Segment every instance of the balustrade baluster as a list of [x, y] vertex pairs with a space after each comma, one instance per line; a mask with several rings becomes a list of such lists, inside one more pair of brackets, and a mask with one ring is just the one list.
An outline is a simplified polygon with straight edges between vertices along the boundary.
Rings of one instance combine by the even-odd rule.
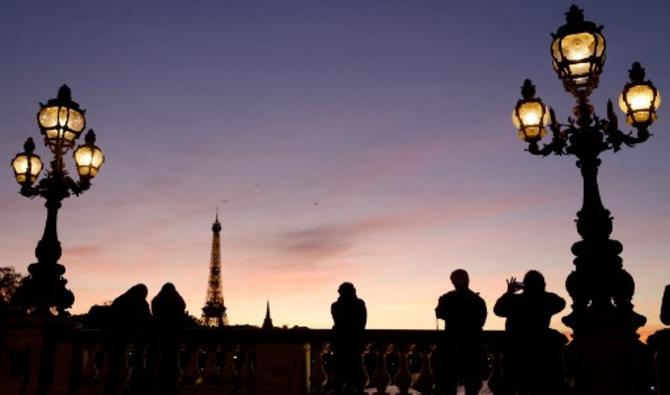
[[379, 348], [380, 351], [374, 352], [377, 356], [377, 368], [375, 373], [373, 376], [373, 382], [374, 386], [377, 390], [377, 394], [380, 395], [385, 393], [387, 387], [391, 381], [390, 376], [386, 368], [386, 356], [381, 351], [383, 347], [380, 343]]
[[323, 393], [326, 389], [328, 381], [328, 376], [325, 369], [324, 353], [329, 352], [329, 344], [327, 343], [322, 344], [318, 343], [314, 343], [315, 345], [319, 345], [319, 347], [312, 347], [310, 357], [311, 361], [310, 380], [311, 389], [313, 393]]
[[105, 354], [98, 345], [85, 344], [87, 345], [82, 346], [81, 350], [80, 371], [79, 384], [84, 384], [88, 385], [102, 382], [101, 381], [102, 377]]
[[405, 362], [407, 367], [407, 371], [410, 377], [409, 387], [417, 391], [420, 378], [423, 373], [423, 354], [419, 350], [417, 344], [411, 344], [405, 357]]
[[195, 350], [191, 348], [192, 346], [183, 345], [179, 348], [178, 355], [178, 362], [179, 372], [178, 385], [185, 386], [193, 385], [196, 381], [198, 377], [196, 366], [196, 355]]
[[232, 364], [234, 375], [232, 384], [232, 388], [235, 390], [239, 389], [241, 380], [240, 376], [242, 370], [244, 366], [244, 355], [241, 350], [241, 345], [237, 344], [234, 349], [231, 355], [232, 359]]
[[231, 364], [226, 362], [226, 353], [222, 346], [218, 345], [213, 353], [213, 379], [212, 384], [218, 388], [223, 389], [225, 384], [225, 379], [224, 375], [226, 366]]
[[374, 364], [374, 368], [370, 378], [370, 382], [367, 387], [367, 389], [375, 388], [377, 390], [377, 394], [383, 394], [387, 385], [390, 381], [384, 365], [384, 359], [380, 351], [378, 346], [373, 343], [370, 343], [367, 348], [369, 350], [370, 366]]
[[408, 367], [407, 362], [407, 357], [409, 350], [405, 351], [407, 347], [405, 343], [396, 343], [396, 351], [399, 358], [398, 361], [398, 370], [395, 376], [395, 385], [398, 389], [400, 394], [405, 395], [407, 394], [410, 387], [411, 382], [411, 378]]
[[146, 349], [143, 345], [136, 343], [131, 343], [126, 350], [125, 355], [126, 364], [125, 387], [134, 392], [142, 391], [141, 389], [145, 383]]
[[218, 351], [210, 345], [206, 346], [208, 347], [202, 346], [198, 349], [198, 354], [196, 360], [199, 377], [195, 384], [212, 389], [221, 387], [222, 379], [221, 381], [220, 373], [223, 366], [221, 364], [221, 369], [217, 368], [217, 357]]
[[217, 353], [217, 365], [220, 365], [220, 372], [219, 376], [221, 381], [220, 387], [224, 390], [224, 393], [231, 393], [237, 387], [237, 373], [234, 356], [234, 350], [228, 346], [219, 346]]
[[434, 344], [430, 344], [423, 346], [423, 351], [421, 348], [417, 348], [416, 353], [412, 358], [417, 358], [420, 362], [416, 361], [412, 363], [414, 365], [414, 369], [418, 369], [419, 362], [421, 366], [421, 370], [418, 376], [412, 384], [412, 388], [424, 394], [429, 394], [434, 386], [435, 382], [433, 371], [431, 367], [431, 360]]
[[386, 351], [384, 355], [384, 366], [389, 378], [389, 382], [387, 386], [397, 386], [397, 375], [400, 369], [401, 358], [398, 352], [394, 343], [392, 343], [387, 346]]
[[495, 393], [496, 390], [501, 391], [502, 376], [500, 354], [500, 350], [496, 348], [491, 344], [487, 344], [485, 350], [485, 366], [481, 374], [481, 378], [485, 383], [485, 384], [491, 392]]
[[195, 381], [195, 385], [201, 385], [206, 384], [206, 374], [209, 354], [207, 350], [201, 347], [196, 350], [196, 356], [195, 360], [196, 364], [197, 379]]
[[322, 359], [323, 363], [323, 370], [325, 374], [325, 379], [321, 387], [325, 390], [332, 390], [334, 386], [335, 362], [335, 357], [333, 352], [331, 343], [325, 343], [324, 350], [321, 354]]
[[372, 343], [368, 343], [365, 347], [363, 354], [363, 367], [365, 374], [365, 379], [366, 379], [364, 387], [366, 390], [371, 388], [375, 388], [374, 379], [376, 374], [378, 370], [379, 361], [379, 357], [378, 353], [374, 351]]

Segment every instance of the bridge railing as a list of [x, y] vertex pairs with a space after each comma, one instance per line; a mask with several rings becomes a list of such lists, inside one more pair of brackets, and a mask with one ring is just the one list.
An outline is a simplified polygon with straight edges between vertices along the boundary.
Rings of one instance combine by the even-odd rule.
[[[0, 323], [0, 391], [3, 395], [28, 394], [76, 395], [157, 394], [313, 395], [328, 394], [333, 387], [334, 356], [331, 344], [333, 333], [329, 330], [289, 329], [265, 329], [231, 327], [216, 329], [205, 328], [187, 329], [170, 332], [142, 331], [138, 332], [89, 330], [78, 329], [72, 322], [27, 318]], [[436, 371], [436, 350], [443, 336], [442, 332], [418, 330], [368, 330], [365, 334], [359, 368], [369, 393], [428, 394], [435, 384], [435, 378], [443, 372]], [[490, 331], [485, 333], [486, 358], [481, 370], [481, 378], [494, 386], [502, 376], [501, 367], [502, 332]], [[655, 388], [658, 394], [670, 394], [670, 335], [659, 337], [662, 341], [655, 354], [657, 382]]]
[[[85, 395], [101, 394], [144, 393], [253, 394], [327, 394], [333, 387], [334, 357], [331, 346], [332, 334], [331, 330], [238, 328], [232, 327], [216, 329], [205, 328], [187, 329], [168, 333], [85, 330], [66, 325], [23, 319], [9, 325], [0, 344], [0, 382], [4, 383], [3, 395], [39, 393]], [[376, 389], [379, 395], [390, 389], [402, 394], [412, 391], [428, 393], [435, 381], [435, 349], [444, 333], [434, 331], [412, 330], [367, 330], [365, 336], [365, 345], [361, 352], [360, 369], [365, 379], [367, 389]], [[488, 366], [483, 369], [483, 379], [497, 373], [502, 332], [485, 332]]]

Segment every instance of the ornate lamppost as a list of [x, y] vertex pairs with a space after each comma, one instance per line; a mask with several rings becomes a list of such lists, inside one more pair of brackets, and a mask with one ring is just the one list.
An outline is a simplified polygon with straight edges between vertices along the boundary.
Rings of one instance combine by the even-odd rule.
[[[577, 216], [577, 229], [582, 239], [572, 245], [575, 269], [566, 279], [566, 288], [572, 300], [572, 312], [562, 321], [573, 330], [574, 340], [572, 347], [577, 356], [576, 383], [578, 393], [603, 394], [637, 394], [641, 379], [633, 377], [636, 363], [642, 365], [636, 331], [647, 319], [633, 311], [634, 282], [632, 276], [624, 269], [619, 255], [623, 248], [621, 242], [610, 239], [613, 225], [610, 213], [603, 205], [597, 181], [601, 153], [610, 150], [617, 151], [625, 145], [631, 147], [647, 140], [650, 136], [648, 128], [656, 119], [656, 111], [660, 104], [660, 94], [651, 82], [646, 79], [644, 69], [636, 61], [629, 72], [630, 81], [624, 87], [619, 99], [619, 104], [626, 117], [626, 122], [636, 129], [636, 134], [621, 131], [611, 100], [607, 105], [606, 118], [598, 118], [589, 102], [589, 96], [596, 87], [605, 61], [605, 39], [602, 33], [602, 27], [585, 20], [582, 11], [574, 4], [566, 15], [567, 23], [559, 28], [552, 36], [551, 52], [554, 68], [565, 89], [577, 99], [574, 114], [565, 125], [558, 122], [553, 111], [535, 96], [535, 88], [530, 80], [525, 80], [521, 91], [522, 99], [518, 101], [512, 115], [513, 122], [518, 130], [518, 137], [528, 143], [528, 152], [534, 155], [574, 155], [583, 178], [583, 205]], [[540, 146], [539, 142], [547, 133], [548, 128], [551, 132], [551, 141]]]
[[90, 180], [96, 176], [104, 161], [104, 154], [95, 144], [95, 134], [92, 129], [86, 133], [85, 143], [75, 149], [73, 155], [79, 177], [78, 182], [72, 179], [65, 168], [64, 155], [74, 146], [75, 142], [86, 126], [85, 111], [71, 99], [71, 90], [64, 84], [59, 90], [57, 98], [49, 100], [46, 104], [40, 103], [40, 109], [37, 115], [38, 124], [46, 146], [50, 149], [54, 157], [44, 177], [34, 186], [44, 166], [39, 156], [34, 153], [35, 145], [32, 138], [28, 138], [24, 145], [24, 151], [16, 155], [11, 164], [16, 180], [21, 186], [20, 193], [29, 198], [40, 196], [46, 200], [47, 218], [43, 235], [35, 250], [36, 262], [28, 266], [29, 275], [16, 292], [15, 300], [24, 309], [36, 315], [60, 315], [74, 303], [74, 295], [65, 286], [67, 282], [63, 277], [66, 268], [58, 262], [63, 252], [57, 235], [57, 216], [62, 200], [74, 194], [78, 196], [90, 187]]

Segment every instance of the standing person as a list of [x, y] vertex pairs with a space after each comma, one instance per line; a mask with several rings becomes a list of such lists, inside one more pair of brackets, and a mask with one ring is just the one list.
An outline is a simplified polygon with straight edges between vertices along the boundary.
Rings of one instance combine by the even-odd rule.
[[479, 376], [479, 371], [483, 358], [483, 326], [486, 320], [487, 312], [485, 301], [476, 293], [469, 289], [469, 277], [467, 272], [461, 268], [453, 271], [450, 278], [455, 289], [441, 296], [435, 309], [436, 317], [445, 321], [445, 336], [437, 351], [436, 393], [447, 395], [456, 395], [459, 382], [463, 382], [467, 395], [477, 395], [482, 386], [482, 382]]
[[104, 393], [108, 395], [118, 394], [118, 383], [122, 382], [122, 368], [124, 364], [130, 370], [128, 374], [124, 389], [124, 394], [142, 394], [146, 393], [144, 373], [142, 359], [146, 333], [151, 321], [151, 314], [147, 300], [148, 290], [146, 285], [140, 283], [135, 285], [112, 301], [109, 312], [110, 317], [109, 346], [109, 366], [108, 381]]
[[358, 298], [353, 283], [345, 282], [340, 285], [338, 290], [339, 296], [338, 300], [331, 305], [331, 312], [334, 323], [333, 329], [334, 333], [333, 345], [335, 358], [335, 394], [361, 394], [363, 389], [362, 370], [362, 356], [363, 336], [367, 318], [367, 311], [364, 301]]
[[518, 283], [514, 277], [507, 280], [507, 292], [498, 299], [494, 308], [494, 314], [506, 318], [506, 340], [503, 351], [503, 395], [523, 394], [533, 395], [561, 393], [563, 384], [561, 349], [566, 340], [563, 335], [549, 328], [551, 317], [564, 309], [566, 300], [555, 294], [547, 292], [544, 276], [539, 271], [531, 270], [525, 274], [523, 283]]
[[152, 344], [150, 348], [148, 368], [153, 377], [158, 372], [158, 380], [154, 387], [154, 394], [167, 395], [174, 394], [176, 390], [176, 384], [178, 376], [178, 338], [179, 330], [185, 326], [187, 317], [185, 310], [185, 302], [171, 282], [163, 285], [160, 291], [151, 301], [153, 330]]
[[114, 299], [111, 305], [112, 326], [127, 333], [134, 333], [142, 330], [148, 328], [151, 320], [151, 313], [146, 299], [148, 294], [148, 290], [146, 285], [140, 283], [130, 288], [123, 294]]

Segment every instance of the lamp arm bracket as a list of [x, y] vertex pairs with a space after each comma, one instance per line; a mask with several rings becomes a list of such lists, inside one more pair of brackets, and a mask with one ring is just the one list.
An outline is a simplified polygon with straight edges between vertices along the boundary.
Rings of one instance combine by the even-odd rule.
[[89, 189], [91, 185], [90, 183], [90, 179], [85, 177], [80, 177], [80, 181], [75, 181], [68, 177], [67, 180], [70, 191], [77, 196], [81, 195], [84, 192]]
[[560, 155], [565, 154], [564, 150], [565, 146], [565, 140], [560, 136], [555, 135], [554, 133], [554, 137], [550, 143], [543, 145], [541, 149], [536, 142], [530, 142], [527, 151], [533, 155], [542, 156], [547, 156], [551, 154]]
[[638, 129], [638, 133], [635, 137], [632, 131], [627, 133], [622, 131], [617, 128], [605, 127], [603, 130], [606, 136], [606, 140], [615, 153], [620, 150], [622, 144], [631, 147], [644, 142], [652, 135], [647, 129]]
[[22, 196], [27, 197], [31, 199], [35, 198], [37, 196], [41, 195], [41, 191], [39, 187], [33, 187], [32, 185], [24, 184], [23, 184], [19, 192]]

